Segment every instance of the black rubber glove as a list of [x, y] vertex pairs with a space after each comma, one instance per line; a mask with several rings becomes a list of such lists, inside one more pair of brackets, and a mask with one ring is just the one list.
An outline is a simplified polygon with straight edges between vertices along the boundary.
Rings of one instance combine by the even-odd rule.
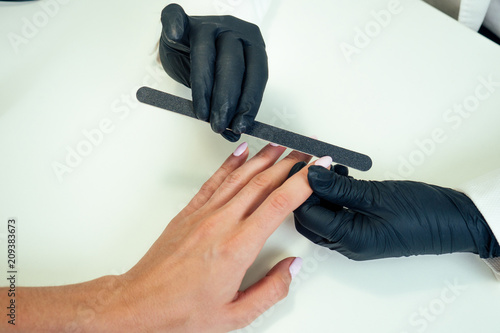
[[481, 258], [490, 258], [500, 255], [500, 247], [491, 230], [481, 214], [471, 200], [464, 194], [451, 189], [413, 181], [361, 181], [342, 175], [319, 166], [310, 166], [308, 173], [309, 183], [314, 192], [312, 196], [294, 212], [296, 228], [302, 234], [315, 243], [337, 251], [351, 259], [360, 260], [428, 254], [440, 254], [458, 252], [470, 252], [479, 254]]
[[[198, 118], [210, 122], [213, 130], [221, 134], [230, 141], [235, 142], [253, 123], [261, 103], [268, 76], [268, 66], [264, 40], [257, 26], [231, 16], [188, 16], [178, 4], [170, 4], [162, 10], [161, 19], [163, 27], [159, 45], [160, 59], [164, 69], [172, 78], [188, 87], [192, 88], [192, 95], [195, 113]], [[234, 132], [225, 129], [230, 127]]]

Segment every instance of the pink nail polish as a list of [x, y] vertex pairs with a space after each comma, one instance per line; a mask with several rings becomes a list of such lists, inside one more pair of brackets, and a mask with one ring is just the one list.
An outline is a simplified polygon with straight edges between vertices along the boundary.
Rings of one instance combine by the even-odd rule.
[[331, 157], [329, 156], [324, 156], [317, 160], [314, 164], [316, 165], [323, 166], [325, 168], [329, 168], [333, 162]]
[[233, 155], [237, 157], [243, 154], [243, 152], [247, 149], [248, 145], [247, 142], [243, 142], [243, 143], [239, 145], [233, 153]]
[[289, 267], [289, 271], [292, 278], [292, 279], [300, 272], [303, 262], [302, 258], [298, 257], [296, 257], [290, 265]]
[[270, 141], [270, 145], [274, 147], [278, 147], [281, 145], [271, 142]]

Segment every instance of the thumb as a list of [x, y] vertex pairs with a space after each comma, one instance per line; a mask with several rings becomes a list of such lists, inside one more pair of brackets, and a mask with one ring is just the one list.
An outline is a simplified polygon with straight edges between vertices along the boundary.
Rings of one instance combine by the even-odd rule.
[[296, 163], [291, 169], [287, 177], [287, 179], [293, 176], [294, 175], [307, 165], [307, 163], [303, 161]]
[[278, 263], [269, 271], [267, 275], [244, 291], [240, 292], [236, 300], [232, 303], [234, 320], [242, 327], [247, 326], [263, 313], [287, 296], [290, 284], [294, 276], [299, 272], [302, 265], [302, 258], [286, 258]]
[[161, 14], [162, 32], [162, 40], [171, 47], [179, 51], [189, 53], [189, 18], [180, 5], [176, 4], [168, 4], [163, 10]]
[[373, 195], [374, 191], [372, 190], [375, 185], [371, 182], [361, 180], [357, 180], [353, 178], [339, 175], [333, 171], [328, 170], [320, 166], [311, 166], [308, 171], [308, 178], [309, 184], [316, 195], [321, 198], [329, 202], [355, 210], [366, 211], [372, 208], [374, 199]]

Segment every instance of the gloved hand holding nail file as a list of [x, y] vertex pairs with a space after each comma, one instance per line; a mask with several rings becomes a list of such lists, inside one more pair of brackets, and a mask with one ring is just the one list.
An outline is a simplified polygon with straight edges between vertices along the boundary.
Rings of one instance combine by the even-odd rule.
[[[260, 122], [254, 121], [253, 127], [247, 129], [246, 134], [309, 154], [317, 157], [330, 156], [337, 163], [357, 169], [361, 171], [366, 171], [370, 169], [372, 165], [371, 159], [366, 155], [355, 152], [317, 140]], [[191, 101], [147, 87], [142, 87], [137, 92], [137, 98], [140, 102], [185, 115], [196, 119], [193, 109], [193, 105]]]
[[[209, 121], [213, 130], [232, 142], [238, 141], [240, 137], [253, 122], [259, 109], [268, 77], [268, 64], [264, 41], [258, 26], [229, 15], [219, 16], [188, 16], [179, 4], [168, 4], [161, 13], [162, 31], [159, 43], [159, 57], [162, 65], [168, 75], [178, 82], [192, 89], [192, 96], [196, 118]], [[225, 128], [232, 128], [231, 132]]]

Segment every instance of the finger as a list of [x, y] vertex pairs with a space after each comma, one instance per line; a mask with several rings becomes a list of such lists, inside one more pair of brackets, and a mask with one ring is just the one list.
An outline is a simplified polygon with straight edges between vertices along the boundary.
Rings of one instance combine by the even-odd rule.
[[286, 180], [284, 184], [272, 192], [265, 200], [246, 221], [241, 228], [241, 232], [247, 236], [248, 245], [254, 250], [259, 251], [262, 247], [269, 236], [272, 234], [285, 218], [285, 217], [298, 207], [313, 193], [307, 180], [307, 176], [308, 168], [304, 168], [292, 177]]
[[240, 97], [245, 69], [245, 62], [242, 43], [240, 39], [236, 38], [231, 32], [223, 32], [217, 38], [215, 43], [217, 55], [215, 65], [215, 76], [211, 106], [210, 123], [214, 132], [221, 133], [228, 127], [236, 112], [236, 108]]
[[[344, 208], [342, 205], [338, 205], [334, 203], [324, 199], [320, 199], [319, 204], [324, 207], [332, 211], [338, 211]], [[344, 176], [348, 176], [348, 168], [342, 165], [338, 164], [337, 163], [334, 167], [333, 165], [333, 170], [336, 174]]]
[[234, 119], [232, 120], [231, 127], [236, 133], [244, 133], [247, 129], [251, 127], [259, 109], [263, 96], [268, 77], [268, 63], [267, 56], [264, 45], [252, 45], [244, 47], [245, 61], [246, 70], [241, 95]]
[[243, 189], [240, 190], [228, 204], [233, 215], [237, 220], [241, 220], [251, 215], [274, 190], [283, 184], [287, 178], [290, 169], [298, 162], [304, 161], [305, 162], [310, 160], [312, 156], [296, 151], [292, 151], [291, 153], [273, 166], [262, 172], [254, 176]]
[[334, 240], [336, 233], [340, 226], [339, 212], [333, 212], [320, 205], [320, 199], [313, 194], [313, 199], [308, 199], [294, 211], [294, 217], [296, 221], [303, 228], [298, 232], [305, 231], [306, 237], [310, 236], [313, 234], [323, 239]]
[[[318, 200], [308, 200], [294, 211], [294, 217], [303, 229], [298, 230], [314, 242], [322, 241], [322, 245], [326, 245], [332, 249], [336, 249], [342, 246], [350, 247], [356, 244], [363, 243], [360, 235], [377, 236], [375, 235], [370, 235], [369, 229], [367, 223], [369, 218], [359, 213], [347, 210], [333, 211], [326, 208], [321, 205]], [[312, 236], [314, 233], [317, 237]]]
[[296, 221], [300, 226], [297, 230], [316, 244], [323, 246], [336, 251], [349, 258], [355, 260], [364, 260], [388, 257], [392, 250], [393, 245], [386, 240], [390, 239], [392, 240], [398, 238], [397, 232], [391, 228], [384, 228], [373, 221], [370, 217], [354, 211], [344, 210], [333, 212], [319, 205], [303, 205], [295, 211], [295, 217]]
[[190, 38], [191, 48], [191, 81], [193, 102], [194, 112], [198, 118], [205, 121], [209, 121], [210, 113], [210, 103], [212, 95], [213, 84], [215, 69], [216, 52], [214, 31], [207, 28], [203, 29], [203, 25], [195, 25], [191, 32]]
[[294, 175], [307, 165], [307, 163], [303, 161], [295, 164], [290, 171], [287, 178], [289, 178]]
[[[253, 285], [248, 288], [244, 291], [240, 292], [236, 300], [229, 305], [229, 313], [235, 326], [242, 327], [247, 326], [263, 313], [279, 301], [286, 297], [288, 293], [290, 284], [292, 280], [291, 271], [297, 274], [296, 266], [300, 270], [300, 259], [294, 262], [294, 258], [286, 258], [278, 263], [270, 270], [266, 276]], [[293, 262], [294, 267], [290, 268]]]
[[189, 50], [189, 41], [188, 37], [189, 31], [189, 20], [183, 9], [178, 5], [172, 4], [165, 7], [161, 14], [162, 30], [159, 45], [159, 55], [162, 66], [168, 75], [178, 82], [190, 88], [190, 73]]
[[225, 139], [231, 142], [235, 142], [239, 140], [241, 136], [240, 134], [237, 134], [230, 130], [226, 130], [221, 133], [221, 134]]
[[365, 212], [373, 209], [374, 201], [374, 192], [376, 193], [377, 182], [369, 182], [342, 176], [318, 166], [313, 166], [309, 168], [308, 179], [310, 185], [314, 192], [321, 198], [338, 205]]
[[190, 67], [189, 56], [180, 53], [174, 50], [164, 43], [160, 41], [159, 50], [160, 61], [163, 68], [168, 75], [176, 81], [186, 86], [187, 87], [191, 87], [190, 78]]
[[333, 169], [334, 172], [342, 176], [348, 176], [348, 168], [346, 166], [338, 164], [336, 164]]
[[184, 53], [189, 53], [189, 19], [182, 7], [177, 4], [169, 4], [163, 9], [161, 14], [162, 32], [161, 37], [163, 42], [165, 42], [170, 47]]
[[247, 162], [239, 168], [235, 170], [225, 178], [222, 184], [217, 189], [204, 208], [209, 211], [213, 211], [219, 208], [225, 204], [231, 199], [256, 175], [272, 166], [276, 162], [286, 149], [287, 148], [271, 146], [269, 143], [258, 153]]
[[183, 217], [191, 214], [202, 207], [213, 195], [230, 174], [236, 170], [244, 164], [248, 156], [249, 152], [246, 146], [244, 150], [238, 157], [235, 153], [231, 154], [213, 175], [205, 182], [197, 193], [183, 210], [177, 215]]
[[295, 226], [297, 231], [303, 236], [312, 242], [317, 245], [328, 247], [329, 247], [330, 243], [330, 241], [314, 233], [300, 224], [296, 218], [295, 219]]
[[307, 207], [316, 205], [320, 205], [321, 200], [313, 193], [305, 202], [294, 211], [294, 219], [296, 230], [302, 235], [314, 243], [320, 245], [322, 245], [329, 242], [326, 239], [313, 232], [302, 225], [299, 218], [296, 213], [296, 211], [301, 209], [301, 207], [305, 206]]

